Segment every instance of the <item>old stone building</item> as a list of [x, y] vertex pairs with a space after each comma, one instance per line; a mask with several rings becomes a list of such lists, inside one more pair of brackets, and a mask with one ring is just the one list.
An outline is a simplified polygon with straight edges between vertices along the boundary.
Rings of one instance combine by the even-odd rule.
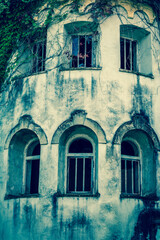
[[[158, 24], [153, 11], [147, 4], [137, 9], [128, 4], [121, 3], [120, 5], [112, 6], [112, 10], [108, 17], [99, 21], [95, 21], [90, 17], [91, 13], [83, 14], [85, 6], [81, 6], [81, 13], [70, 13], [67, 18], [57, 23], [52, 22], [42, 36], [38, 36], [30, 54], [30, 50], [18, 49], [23, 52], [20, 59], [21, 63], [14, 75], [14, 80], [1, 95], [0, 122], [1, 129], [0, 138], [0, 239], [10, 240], [37, 239], [48, 240], [52, 239], [69, 240], [112, 240], [160, 239], [160, 146], [159, 140], [160, 136], [160, 87], [159, 56], [160, 52]], [[45, 14], [36, 21], [43, 22]]]

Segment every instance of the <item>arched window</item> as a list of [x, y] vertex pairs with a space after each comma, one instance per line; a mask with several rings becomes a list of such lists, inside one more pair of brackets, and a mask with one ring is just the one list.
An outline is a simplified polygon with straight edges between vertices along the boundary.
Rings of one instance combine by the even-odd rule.
[[[65, 130], [63, 133], [59, 132], [57, 136], [55, 135], [54, 141], [57, 140], [59, 134], [58, 149], [59, 156], [58, 167], [58, 183], [57, 190], [58, 194], [63, 195], [72, 195], [76, 196], [76, 195], [80, 196], [99, 195], [98, 192], [98, 149], [99, 145], [98, 138], [95, 132], [90, 128], [83, 125], [73, 125]], [[99, 128], [99, 132], [99, 137], [101, 132]], [[65, 122], [65, 128], [67, 125]]]
[[9, 147], [8, 170], [8, 175], [9, 177], [7, 183], [7, 191], [6, 195], [11, 195], [9, 196], [15, 195], [20, 196], [24, 194], [34, 194], [38, 193], [39, 177], [40, 154], [40, 143], [39, 139], [36, 134], [32, 131], [28, 129], [23, 129], [15, 133], [10, 142]]
[[136, 144], [131, 141], [126, 140], [128, 141], [123, 141], [121, 145], [121, 192], [124, 194], [140, 194], [140, 155], [139, 150]]
[[39, 142], [35, 141], [32, 141], [29, 145], [26, 150], [26, 172], [25, 177], [26, 175], [25, 186], [25, 192], [29, 194], [34, 194], [38, 193], [39, 178], [39, 174], [40, 156], [40, 146]]
[[92, 184], [93, 176], [94, 153], [94, 150], [92, 144], [88, 139], [82, 138], [76, 138], [69, 143], [67, 151], [67, 192], [70, 193], [91, 193], [93, 188]]

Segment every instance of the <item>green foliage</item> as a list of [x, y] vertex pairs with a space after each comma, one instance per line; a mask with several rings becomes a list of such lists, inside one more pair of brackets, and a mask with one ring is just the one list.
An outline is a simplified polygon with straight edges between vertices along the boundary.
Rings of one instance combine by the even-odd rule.
[[64, 4], [69, 6], [76, 11], [78, 8], [79, 0], [75, 1], [75, 0], [70, 1], [68, 0], [27, 0], [0, 0], [0, 37], [1, 35], [0, 42], [0, 87], [7, 76], [6, 69], [10, 70], [12, 68], [7, 68], [8, 64], [8, 61], [11, 57], [12, 53], [14, 53], [22, 44], [28, 40], [33, 38], [39, 32], [40, 28], [38, 24], [34, 19], [35, 16], [43, 5], [48, 3], [50, 7], [49, 6], [48, 16], [45, 22], [45, 27], [52, 21], [59, 22], [66, 18], [68, 14], [58, 14], [53, 17], [54, 9], [61, 7], [63, 8]]
[[0, 0], [0, 7], [1, 11], [0, 18], [0, 37], [1, 35], [0, 42], [0, 84], [4, 81], [7, 64], [9, 59], [11, 55], [17, 48], [28, 36], [34, 32], [36, 32], [36, 28], [38, 28], [33, 16], [37, 12], [39, 8], [44, 2], [45, 1], [33, 0]]

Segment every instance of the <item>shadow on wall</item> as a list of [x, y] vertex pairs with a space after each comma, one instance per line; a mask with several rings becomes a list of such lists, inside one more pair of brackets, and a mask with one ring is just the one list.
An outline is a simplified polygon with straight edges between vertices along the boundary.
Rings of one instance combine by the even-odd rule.
[[134, 236], [130, 239], [133, 240], [159, 240], [160, 238], [160, 211], [153, 209], [148, 209], [150, 210], [145, 210], [141, 212], [138, 218], [137, 224], [136, 224], [134, 232]]

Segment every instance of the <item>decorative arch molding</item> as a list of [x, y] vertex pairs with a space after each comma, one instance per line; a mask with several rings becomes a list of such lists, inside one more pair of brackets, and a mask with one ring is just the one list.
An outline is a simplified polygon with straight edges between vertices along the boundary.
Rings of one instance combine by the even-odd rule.
[[153, 10], [149, 5], [145, 4], [133, 4], [128, 1], [128, 4], [127, 1], [124, 1], [124, 2], [120, 0], [118, 0], [118, 3], [114, 5], [113, 3], [113, 8], [111, 9], [117, 8], [115, 9], [120, 8], [124, 9], [127, 14], [127, 17], [131, 19], [133, 19], [136, 13], [141, 13], [145, 15], [146, 19], [152, 23], [155, 19], [156, 18], [155, 14]]
[[104, 131], [99, 124], [95, 121], [91, 119], [87, 118], [86, 117], [87, 114], [86, 111], [82, 110], [76, 110], [71, 113], [71, 117], [62, 123], [57, 129], [54, 134], [52, 138], [51, 144], [58, 144], [60, 140], [60, 138], [64, 132], [64, 131], [73, 126], [78, 125], [84, 126], [89, 128], [97, 135], [98, 141], [99, 143], [103, 143], [104, 144], [107, 142], [106, 137]]
[[141, 130], [145, 132], [149, 135], [153, 142], [155, 148], [159, 151], [160, 151], [160, 143], [158, 138], [155, 132], [152, 127], [148, 124], [148, 119], [142, 115], [140, 114], [134, 114], [136, 115], [132, 116], [132, 120], [127, 122], [126, 122], [119, 127], [116, 132], [113, 139], [113, 144], [118, 144], [120, 145], [122, 141], [123, 137], [128, 131], [133, 130]]
[[42, 128], [37, 124], [35, 123], [30, 115], [22, 115], [24, 116], [20, 117], [18, 124], [12, 129], [7, 137], [7, 139], [6, 139], [4, 148], [7, 149], [9, 148], [9, 145], [11, 140], [15, 133], [23, 129], [28, 129], [33, 131], [38, 137], [41, 145], [45, 145], [48, 144], [47, 136], [46, 135]]

